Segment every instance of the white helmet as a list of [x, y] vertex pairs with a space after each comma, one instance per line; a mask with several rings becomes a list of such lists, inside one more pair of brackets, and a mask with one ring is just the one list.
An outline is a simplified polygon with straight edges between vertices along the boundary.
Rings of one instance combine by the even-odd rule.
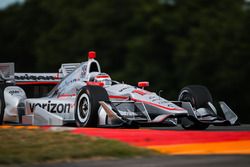
[[112, 81], [109, 75], [105, 73], [101, 73], [97, 75], [96, 75], [94, 79], [94, 82], [102, 82], [104, 85], [104, 87], [109, 86], [111, 86], [112, 82]]

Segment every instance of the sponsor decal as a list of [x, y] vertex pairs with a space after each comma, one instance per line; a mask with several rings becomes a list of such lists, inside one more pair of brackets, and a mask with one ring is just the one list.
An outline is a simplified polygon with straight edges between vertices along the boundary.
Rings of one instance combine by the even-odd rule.
[[16, 80], [39, 80], [37, 81], [42, 80], [55, 80], [55, 77], [54, 76], [44, 75], [33, 75], [23, 74], [25, 75], [21, 75], [17, 76], [16, 74], [15, 79]]
[[9, 94], [14, 95], [15, 94], [19, 94], [21, 92], [17, 90], [11, 90], [10, 92], [9, 90]]
[[82, 70], [80, 76], [81, 78], [85, 78], [87, 69], [87, 65], [84, 65], [82, 68]]
[[28, 104], [30, 105], [31, 112], [33, 112], [35, 107], [37, 107], [37, 106], [42, 108], [48, 111], [48, 112], [55, 113], [69, 113], [70, 111], [71, 104], [69, 103], [51, 103], [51, 101], [46, 102], [48, 103], [34, 103], [30, 104], [32, 103]]
[[121, 92], [125, 90], [131, 88], [129, 86], [127, 87], [125, 87], [119, 90], [119, 92]]
[[69, 81], [65, 81], [65, 84], [68, 85], [74, 83], [81, 80], [79, 79], [81, 78], [75, 78], [77, 79], [73, 79]]

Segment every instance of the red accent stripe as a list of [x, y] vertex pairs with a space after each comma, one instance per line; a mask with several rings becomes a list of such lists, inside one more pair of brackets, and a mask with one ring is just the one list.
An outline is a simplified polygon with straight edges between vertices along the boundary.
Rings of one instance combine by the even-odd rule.
[[172, 108], [164, 106], [150, 102], [136, 99], [135, 98], [131, 98], [131, 100], [138, 102], [140, 102], [151, 105], [157, 107], [161, 109], [168, 110], [183, 111], [184, 111], [184, 109], [178, 108]]
[[57, 79], [63, 79], [59, 77], [59, 73], [58, 72], [54, 78]]
[[142, 95], [142, 96], [146, 94], [147, 93], [141, 90], [133, 90], [132, 93], [136, 93]]
[[72, 97], [77, 95], [75, 94], [62, 94], [58, 96], [58, 98], [65, 97]]
[[106, 75], [107, 76], [96, 76], [96, 78], [110, 78], [110, 77]]
[[94, 86], [98, 86], [103, 87], [104, 85], [104, 83], [102, 82], [87, 82], [87, 85]]
[[109, 98], [118, 99], [128, 99], [130, 97], [124, 96], [111, 96], [113, 95], [109, 96]]
[[39, 81], [35, 82], [16, 82], [16, 85], [57, 85], [59, 82], [52, 81], [52, 82], [45, 81], [43, 82], [44, 81], [40, 82], [42, 81]]

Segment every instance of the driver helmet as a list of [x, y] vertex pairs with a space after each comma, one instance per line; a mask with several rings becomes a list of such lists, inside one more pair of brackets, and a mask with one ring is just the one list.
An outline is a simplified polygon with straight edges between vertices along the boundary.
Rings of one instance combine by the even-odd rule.
[[94, 79], [94, 82], [102, 82], [104, 85], [104, 87], [109, 86], [111, 86], [112, 82], [112, 81], [109, 75], [105, 73], [101, 73], [97, 75], [96, 75]]

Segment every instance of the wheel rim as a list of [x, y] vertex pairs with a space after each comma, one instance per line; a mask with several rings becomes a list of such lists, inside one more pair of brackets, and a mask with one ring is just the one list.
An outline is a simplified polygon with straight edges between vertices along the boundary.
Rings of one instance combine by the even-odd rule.
[[[210, 125], [208, 125], [201, 123], [196, 123], [191, 120], [187, 118], [181, 118], [181, 123], [183, 128], [191, 130], [200, 129], [205, 129]], [[194, 98], [190, 93], [188, 90], [183, 90], [180, 94], [178, 98], [178, 101], [189, 102], [190, 102], [193, 108], [196, 109], [197, 109], [197, 107], [196, 102]]]
[[79, 99], [79, 104], [78, 102], [77, 110], [78, 118], [81, 123], [85, 123], [89, 118], [90, 112], [91, 111], [89, 98], [87, 94], [82, 94]]
[[181, 92], [178, 98], [179, 101], [188, 102], [190, 102], [193, 107], [195, 107], [195, 103], [196, 105], [194, 97], [193, 98], [187, 90], [185, 90]]

